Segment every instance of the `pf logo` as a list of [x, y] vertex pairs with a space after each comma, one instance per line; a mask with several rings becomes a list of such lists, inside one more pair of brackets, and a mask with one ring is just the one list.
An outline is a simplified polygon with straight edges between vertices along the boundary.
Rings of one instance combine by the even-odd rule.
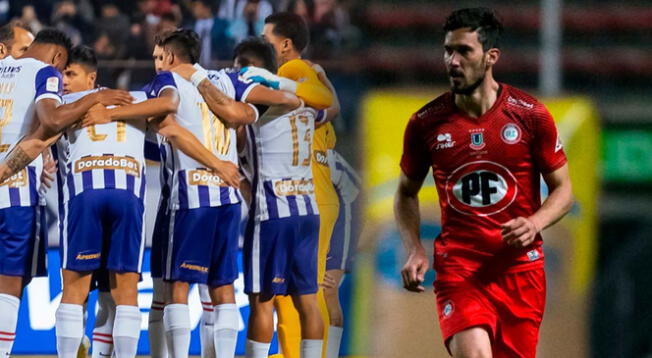
[[510, 205], [515, 200], [517, 193], [516, 180], [512, 173], [505, 167], [497, 163], [488, 161], [476, 161], [463, 165], [452, 172], [447, 179], [446, 186], [447, 203], [457, 211], [467, 215], [488, 216], [500, 212]]

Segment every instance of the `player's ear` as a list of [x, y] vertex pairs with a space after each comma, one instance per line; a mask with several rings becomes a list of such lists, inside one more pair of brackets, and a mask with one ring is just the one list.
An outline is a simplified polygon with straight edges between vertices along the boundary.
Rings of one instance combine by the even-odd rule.
[[500, 56], [500, 50], [497, 48], [492, 48], [488, 50], [486, 54], [487, 58], [486, 57], [486, 62], [488, 66], [492, 66], [496, 64]]
[[90, 72], [87, 77], [88, 81], [88, 87], [90, 88], [94, 87], [95, 82], [96, 84], [97, 72]]
[[0, 58], [5, 58], [8, 54], [8, 48], [4, 43], [0, 43]]
[[292, 40], [288, 38], [287, 38], [282, 41], [282, 52], [284, 53], [291, 50], [291, 49], [293, 45]]

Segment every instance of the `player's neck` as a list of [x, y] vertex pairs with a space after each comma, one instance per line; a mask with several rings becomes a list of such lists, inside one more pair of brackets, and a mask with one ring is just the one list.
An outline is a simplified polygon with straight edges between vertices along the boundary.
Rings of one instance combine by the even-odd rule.
[[281, 58], [279, 62], [279, 66], [281, 66], [290, 61], [297, 59], [301, 59], [301, 55], [300, 54], [295, 52], [291, 52], [291, 53], [286, 54]]
[[455, 94], [455, 105], [469, 116], [474, 118], [478, 118], [491, 109], [498, 97], [499, 85], [493, 78], [489, 72], [480, 86], [479, 86], [470, 94]]

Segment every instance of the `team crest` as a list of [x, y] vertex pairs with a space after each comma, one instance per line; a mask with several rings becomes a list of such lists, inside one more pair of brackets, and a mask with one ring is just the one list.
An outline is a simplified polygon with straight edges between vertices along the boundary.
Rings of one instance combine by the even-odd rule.
[[470, 148], [474, 149], [475, 150], [479, 150], [485, 147], [486, 144], [485, 144], [483, 136], [483, 129], [476, 129], [478, 130], [473, 130], [470, 132], [471, 136], [471, 141]]
[[501, 138], [505, 143], [510, 144], [515, 144], [519, 142], [521, 138], [521, 132], [520, 128], [516, 125], [512, 123], [508, 123], [502, 128], [501, 133]]

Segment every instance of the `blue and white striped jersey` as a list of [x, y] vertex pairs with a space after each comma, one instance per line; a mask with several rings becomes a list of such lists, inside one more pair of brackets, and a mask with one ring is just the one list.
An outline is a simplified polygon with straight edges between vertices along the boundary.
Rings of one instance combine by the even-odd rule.
[[[145, 192], [145, 170], [144, 145], [147, 122], [140, 120], [132, 121], [119, 121], [77, 129], [70, 129], [66, 131], [67, 145], [67, 156], [63, 188], [64, 192], [64, 203], [86, 190], [99, 189], [123, 189], [129, 191], [142, 200]], [[63, 97], [65, 103], [72, 103], [94, 91], [86, 91], [67, 95]], [[133, 91], [129, 93], [135, 98], [135, 103], [141, 102], [147, 99], [146, 93], [139, 91]]]
[[355, 170], [351, 166], [341, 155], [334, 150], [328, 150], [328, 161], [330, 169], [332, 182], [342, 201], [346, 204], [350, 205], [356, 200], [361, 190], [360, 185], [361, 181]]
[[[35, 104], [42, 99], [53, 99], [61, 104], [62, 83], [61, 74], [54, 67], [33, 58], [25, 58], [15, 59], [11, 56], [0, 60], [0, 161], [4, 160], [12, 148], [16, 143], [36, 127]], [[38, 205], [39, 199], [38, 191], [42, 166], [42, 159], [39, 155], [35, 160], [22, 170], [0, 184], [0, 209], [9, 207]]]

